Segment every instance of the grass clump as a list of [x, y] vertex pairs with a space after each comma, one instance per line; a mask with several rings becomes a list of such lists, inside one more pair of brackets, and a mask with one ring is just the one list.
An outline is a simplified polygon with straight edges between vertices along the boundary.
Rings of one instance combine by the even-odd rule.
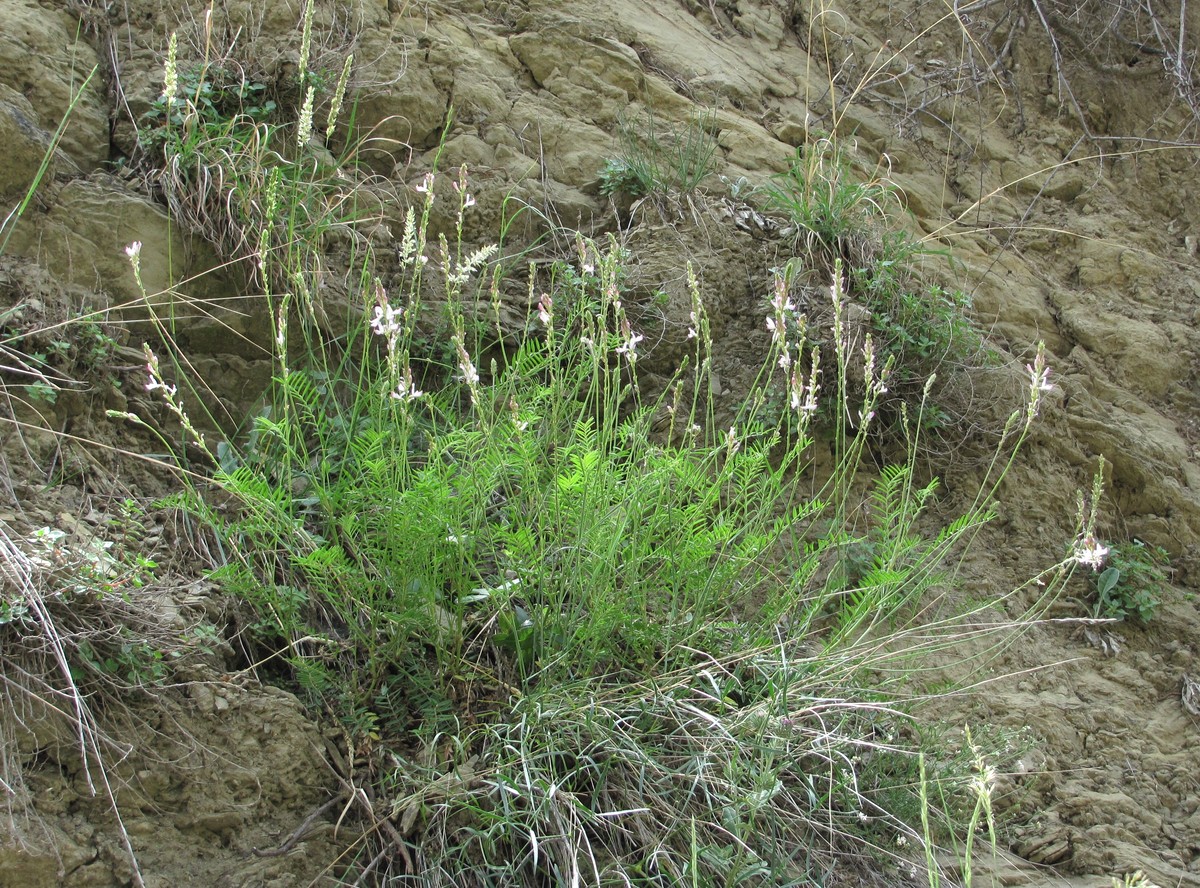
[[857, 181], [841, 148], [832, 137], [826, 136], [798, 147], [787, 172], [778, 176], [761, 190], [768, 208], [780, 212], [796, 226], [796, 238], [804, 254], [822, 258], [824, 266], [829, 267], [835, 258], [853, 261], [854, 257], [861, 255], [872, 238], [878, 235], [881, 224], [890, 213], [900, 208], [895, 192], [885, 178]]
[[638, 116], [623, 116], [617, 125], [621, 149], [618, 157], [609, 160], [600, 174], [600, 193], [607, 196], [622, 194], [635, 199], [651, 195], [659, 197], [688, 197], [714, 172], [717, 143], [713, 131], [713, 113], [694, 113], [685, 124], [675, 125], [662, 122], [651, 109]]

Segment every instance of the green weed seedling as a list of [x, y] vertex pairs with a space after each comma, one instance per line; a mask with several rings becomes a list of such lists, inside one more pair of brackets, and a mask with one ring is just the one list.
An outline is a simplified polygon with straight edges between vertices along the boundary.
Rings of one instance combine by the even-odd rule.
[[1094, 613], [1096, 617], [1122, 620], [1130, 617], [1143, 625], [1151, 620], [1161, 600], [1161, 593], [1167, 582], [1169, 560], [1166, 552], [1161, 548], [1148, 545], [1139, 540], [1114, 545], [1107, 555], [1104, 569], [1089, 576], [1095, 596]]

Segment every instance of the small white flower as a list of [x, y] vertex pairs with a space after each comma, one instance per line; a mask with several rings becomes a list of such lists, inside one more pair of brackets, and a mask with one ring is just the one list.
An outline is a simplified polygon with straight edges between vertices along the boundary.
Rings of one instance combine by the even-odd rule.
[[459, 360], [460, 379], [470, 387], [474, 387], [481, 381], [476, 368], [462, 342], [459, 341], [455, 343], [458, 354]]
[[736, 454], [740, 449], [741, 444], [736, 435], [735, 427], [731, 425], [726, 434], [725, 439], [726, 446], [730, 456]]
[[584, 263], [581, 269], [584, 275], [593, 275], [595, 271], [595, 266], [591, 263]]
[[139, 241], [134, 241], [125, 248], [125, 252], [128, 258], [132, 261], [136, 261], [140, 258], [140, 254], [142, 247], [142, 243]]
[[428, 194], [432, 195], [432, 190], [435, 179], [435, 175], [431, 172], [425, 174], [421, 184], [414, 186], [414, 190], [420, 193]]
[[784, 351], [778, 360], [778, 365], [781, 370], [788, 371], [792, 363], [792, 360], [788, 352]]
[[553, 300], [549, 294], [544, 293], [538, 303], [538, 317], [540, 322], [545, 326], [549, 327], [551, 323], [552, 319]]
[[1026, 369], [1031, 375], [1031, 386], [1035, 389], [1041, 392], [1051, 392], [1056, 390], [1057, 386], [1050, 382], [1048, 378], [1051, 372], [1050, 368], [1043, 365], [1040, 367], [1036, 361], [1034, 365], [1026, 365]]
[[627, 339], [615, 350], [616, 354], [627, 354], [630, 361], [635, 361], [637, 356], [637, 345], [644, 340], [644, 336], [633, 331], [626, 322], [623, 332]]
[[466, 191], [466, 165], [461, 168], [460, 175], [460, 179], [453, 182], [453, 186], [456, 192], [462, 195], [461, 209], [464, 210], [470, 207], [475, 206], [476, 202], [474, 198], [470, 193]]
[[1041, 400], [1045, 394], [1057, 389], [1049, 380], [1050, 369], [1046, 366], [1044, 343], [1039, 343], [1033, 364], [1026, 364], [1026, 369], [1030, 376], [1030, 394], [1027, 414], [1029, 422], [1038, 415]]
[[1097, 571], [1102, 567], [1110, 550], [1099, 542], [1093, 535], [1089, 534], [1078, 542], [1072, 557], [1079, 564]]
[[374, 306], [374, 316], [369, 325], [377, 335], [384, 336], [391, 338], [400, 332], [401, 328], [399, 321], [403, 309], [393, 307], [389, 304]]
[[776, 275], [774, 283], [774, 295], [771, 301], [771, 305], [777, 315], [781, 315], [787, 311], [794, 311], [795, 307], [789, 297], [787, 281], [783, 275]]
[[411, 402], [416, 400], [422, 396], [424, 392], [414, 387], [410, 387], [403, 381], [398, 384], [397, 390], [391, 393], [391, 398], [407, 402]]
[[158, 371], [157, 360], [146, 365], [149, 379], [145, 386], [146, 392], [163, 391], [167, 398], [173, 398], [177, 391], [176, 387], [169, 384], [162, 380]]
[[399, 400], [410, 403], [420, 398], [425, 393], [417, 388], [412, 378], [411, 368], [407, 368], [403, 377], [398, 384], [396, 390], [392, 392], [390, 396], [392, 399]]

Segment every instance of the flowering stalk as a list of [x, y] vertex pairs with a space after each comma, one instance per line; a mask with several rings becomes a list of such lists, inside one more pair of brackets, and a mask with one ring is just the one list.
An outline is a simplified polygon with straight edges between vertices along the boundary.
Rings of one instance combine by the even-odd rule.
[[475, 205], [475, 199], [467, 190], [467, 167], [464, 163], [460, 168], [458, 179], [453, 182], [453, 186], [459, 197], [459, 204], [457, 216], [457, 234], [459, 243], [461, 243], [465, 213], [467, 209]]
[[408, 333], [411, 333], [420, 302], [422, 290], [423, 271], [429, 260], [427, 253], [427, 234], [431, 210], [435, 198], [434, 185], [436, 178], [434, 173], [428, 172], [413, 190], [423, 196], [419, 220], [414, 207], [410, 206], [406, 214], [404, 230], [399, 249], [399, 258], [401, 266], [409, 269], [409, 277], [404, 287], [407, 297], [410, 320]]
[[788, 321], [795, 309], [789, 295], [787, 278], [785, 272], [777, 271], [774, 278], [774, 290], [771, 302], [772, 314], [766, 318], [766, 325], [772, 336], [772, 345], [780, 351], [780, 366], [786, 372], [790, 359], [787, 331]]
[[801, 429], [807, 426], [818, 407], [818, 395], [820, 388], [819, 378], [820, 372], [820, 350], [814, 347], [811, 352], [810, 368], [806, 378], [798, 365], [793, 368], [789, 382], [790, 406], [798, 415]]
[[1071, 559], [1075, 563], [1098, 571], [1103, 567], [1110, 550], [1096, 538], [1096, 527], [1100, 504], [1103, 494], [1103, 476], [1107, 461], [1101, 456], [1093, 481], [1090, 496], [1086, 501], [1081, 491], [1079, 495], [1077, 511], [1077, 523], [1079, 530], [1073, 548]]
[[1044, 341], [1039, 343], [1033, 363], [1025, 365], [1031, 379], [1027, 409], [1026, 425], [1030, 424], [1038, 415], [1041, 403], [1045, 395], [1056, 390], [1057, 386], [1049, 382], [1050, 369], [1046, 364]]
[[637, 362], [637, 345], [644, 340], [644, 336], [634, 331], [627, 317], [622, 312], [621, 319], [621, 344], [614, 350], [617, 355], [625, 355], [631, 367]]
[[268, 266], [272, 235], [279, 216], [280, 200], [281, 170], [277, 167], [271, 171], [266, 184], [263, 216], [256, 249], [257, 265], [265, 288], [268, 283]]
[[286, 379], [289, 373], [287, 358], [288, 309], [291, 293], [285, 293], [280, 300], [279, 306], [275, 316], [276, 326], [276, 335], [275, 339], [277, 359], [279, 363], [281, 378]]
[[407, 340], [407, 323], [403, 320], [404, 309], [390, 305], [387, 293], [380, 280], [376, 279], [374, 283], [374, 303], [372, 307], [372, 316], [368, 323], [373, 333], [385, 339], [387, 359], [387, 389], [392, 399], [408, 404], [425, 394], [416, 387], [406, 349], [401, 347]]
[[169, 41], [167, 58], [164, 75], [164, 88], [162, 97], [167, 107], [167, 120], [170, 121], [170, 114], [173, 103], [177, 100], [178, 83], [177, 64], [177, 32], [172, 32]]
[[142, 245], [140, 241], [134, 241], [125, 248], [125, 252], [131, 265], [137, 285], [144, 299], [148, 298], [146, 289], [142, 278], [140, 264], [140, 256]]
[[304, 11], [302, 27], [302, 36], [297, 78], [299, 83], [303, 84], [306, 76], [311, 47], [313, 19], [315, 0], [307, 0]]
[[344, 62], [343, 68], [335, 89], [327, 119], [325, 133], [326, 143], [331, 139], [340, 113], [346, 92], [348, 79], [354, 60], [354, 54], [349, 54]]
[[544, 292], [539, 299], [537, 306], [537, 316], [539, 321], [546, 329], [546, 338], [548, 344], [552, 344], [554, 327], [553, 322], [554, 318], [553, 313], [553, 300], [549, 293]]
[[[877, 373], [875, 348], [872, 335], [867, 333], [863, 347], [864, 375], [864, 400], [863, 407], [859, 414], [860, 425], [866, 425], [874, 418], [876, 406], [880, 397], [888, 391], [887, 383], [890, 378], [895, 356], [889, 356], [883, 368]], [[926, 384], [926, 393], [930, 384]]]
[[313, 121], [315, 94], [315, 87], [311, 86], [307, 88], [298, 123], [296, 141], [297, 147], [302, 150], [308, 145], [313, 131]]
[[456, 321], [455, 328], [452, 339], [458, 358], [459, 378], [469, 389], [472, 406], [477, 407], [482, 401], [480, 397], [480, 377], [465, 344], [465, 332], [462, 326], [461, 316]]
[[[688, 285], [691, 302], [691, 309], [689, 315], [688, 340], [694, 340], [694, 357], [695, 365], [691, 407], [687, 421], [689, 425], [694, 424], [700, 405], [699, 401], [702, 387], [711, 395], [712, 385], [712, 338], [710, 322], [704, 307], [699, 281], [692, 263], [688, 262], [687, 267]], [[672, 415], [672, 429], [676, 420]]]
[[148, 344], [143, 343], [143, 352], [147, 359], [146, 368], [149, 378], [145, 386], [147, 392], [160, 391], [168, 408], [179, 420], [184, 430], [205, 455], [216, 465], [220, 464], [209, 449], [202, 433], [194, 426], [177, 395], [177, 388], [164, 380], [161, 370], [159, 360]]
[[834, 341], [838, 374], [838, 391], [841, 402], [837, 420], [840, 436], [844, 419], [849, 415], [848, 392], [846, 373], [848, 345], [844, 338], [844, 329], [842, 313], [844, 293], [842, 279], [842, 264], [840, 258], [836, 262], [830, 291], [833, 310], [832, 330]]

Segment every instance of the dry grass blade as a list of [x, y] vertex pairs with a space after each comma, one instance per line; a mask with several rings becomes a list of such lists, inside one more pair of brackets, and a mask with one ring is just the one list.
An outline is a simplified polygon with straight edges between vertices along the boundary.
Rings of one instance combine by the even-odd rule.
[[[67, 718], [75, 732], [83, 771], [90, 793], [97, 794], [93, 768], [118, 826], [121, 843], [129, 858], [135, 885], [144, 888], [144, 881], [107, 772], [105, 748], [108, 744], [75, 679], [64, 638], [56, 617], [46, 599], [39, 568], [12, 539], [5, 524], [0, 521], [0, 570], [8, 588], [15, 592], [32, 617], [37, 630], [34, 636], [34, 651], [50, 658], [56, 673], [56, 679], [37, 668], [27, 669], [14, 658], [13, 646], [7, 644], [0, 658], [0, 674], [9, 695], [27, 696], [36, 708], [46, 707], [52, 712]], [[0, 759], [10, 765], [14, 760], [7, 750]]]

